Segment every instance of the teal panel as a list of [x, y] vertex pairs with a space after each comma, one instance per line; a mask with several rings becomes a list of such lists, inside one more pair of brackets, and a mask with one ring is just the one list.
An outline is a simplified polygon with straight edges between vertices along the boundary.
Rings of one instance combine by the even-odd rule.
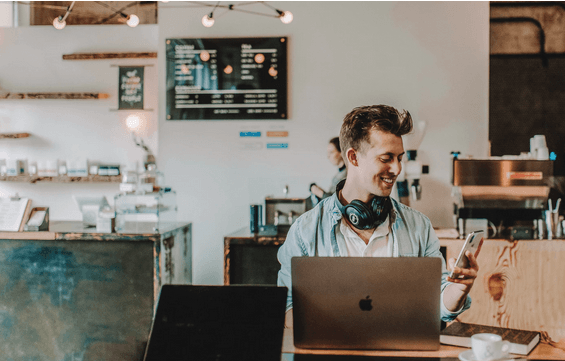
[[137, 360], [141, 359], [151, 324], [153, 304], [153, 242], [56, 241], [0, 240], [0, 354], [4, 360], [63, 361], [86, 361]]

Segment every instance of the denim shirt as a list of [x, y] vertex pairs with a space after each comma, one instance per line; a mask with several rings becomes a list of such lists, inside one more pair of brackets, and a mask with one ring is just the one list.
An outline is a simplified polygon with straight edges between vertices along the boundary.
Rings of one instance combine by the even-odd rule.
[[[300, 216], [290, 228], [285, 241], [278, 251], [278, 259], [281, 264], [277, 284], [288, 288], [287, 304], [286, 308], [287, 312], [292, 306], [291, 258], [304, 256], [341, 257], [348, 256], [343, 236], [337, 231], [342, 215], [340, 208], [344, 208], [337, 197], [337, 192], [325, 199], [314, 208]], [[455, 312], [448, 311], [443, 302], [443, 292], [450, 283], [446, 279], [449, 273], [446, 268], [445, 260], [440, 252], [440, 244], [429, 219], [421, 213], [402, 204], [391, 198], [393, 209], [390, 216], [390, 225], [391, 229], [389, 242], [392, 241], [393, 257], [440, 257], [442, 261], [441, 296], [440, 314], [443, 321], [451, 321], [471, 306], [471, 299], [468, 295], [462, 308]]]

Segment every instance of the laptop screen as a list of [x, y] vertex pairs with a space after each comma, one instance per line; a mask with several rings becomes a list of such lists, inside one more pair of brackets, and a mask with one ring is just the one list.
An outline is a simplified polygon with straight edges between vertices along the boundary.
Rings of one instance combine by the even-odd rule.
[[213, 360], [280, 360], [284, 325], [285, 306], [287, 291], [286, 287], [264, 286], [203, 286], [181, 285], [164, 285], [161, 290], [156, 313], [146, 351], [144, 361]]

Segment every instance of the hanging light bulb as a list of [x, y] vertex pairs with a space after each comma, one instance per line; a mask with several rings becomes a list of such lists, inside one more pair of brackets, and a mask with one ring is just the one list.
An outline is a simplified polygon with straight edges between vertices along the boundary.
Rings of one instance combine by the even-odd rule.
[[289, 11], [281, 11], [283, 12], [279, 13], [279, 17], [282, 23], [287, 24], [291, 23], [293, 20], [293, 14]]
[[213, 13], [208, 14], [206, 15], [202, 18], [202, 22], [203, 26], [208, 27], [209, 27], [213, 26], [215, 21], [213, 18]]
[[56, 29], [61, 30], [66, 26], [66, 19], [69, 15], [70, 14], [75, 3], [75, 1], [73, 1], [67, 9], [64, 16], [60, 16], [55, 18], [53, 21], [53, 25]]
[[53, 21], [53, 25], [57, 30], [61, 30], [66, 26], [66, 22], [65, 19], [64, 21], [62, 16], [58, 16], [60, 17], [56, 17]]
[[126, 24], [131, 27], [135, 27], [140, 24], [140, 20], [138, 16], [134, 14], [129, 14], [131, 15], [127, 16]]

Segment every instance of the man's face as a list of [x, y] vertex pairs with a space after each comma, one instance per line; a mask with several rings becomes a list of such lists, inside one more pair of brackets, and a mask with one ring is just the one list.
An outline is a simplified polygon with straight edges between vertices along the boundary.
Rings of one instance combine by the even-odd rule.
[[401, 171], [402, 167], [401, 161], [404, 154], [402, 138], [387, 132], [372, 130], [370, 132], [370, 143], [364, 143], [359, 151], [356, 152], [358, 166], [356, 167], [358, 172], [361, 187], [368, 193], [383, 197], [389, 196], [392, 190], [393, 185]]

